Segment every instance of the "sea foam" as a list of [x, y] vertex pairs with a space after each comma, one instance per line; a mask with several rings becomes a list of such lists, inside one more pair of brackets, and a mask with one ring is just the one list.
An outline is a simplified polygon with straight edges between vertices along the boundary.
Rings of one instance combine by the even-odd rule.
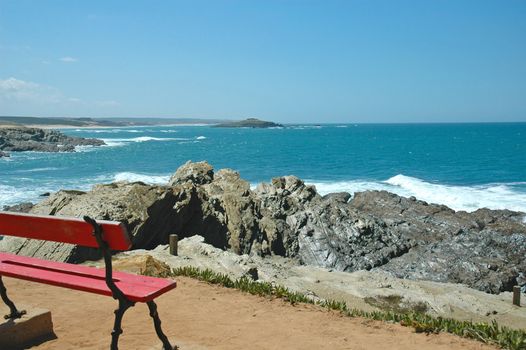
[[28, 200], [28, 197], [32, 197], [32, 194], [28, 194], [27, 191], [22, 191], [19, 189], [12, 186], [6, 185], [0, 185], [0, 203], [3, 203], [5, 205], [9, 205], [22, 202]]
[[122, 172], [115, 174], [112, 180], [115, 181], [139, 182], [143, 182], [149, 184], [158, 184], [163, 185], [168, 183], [170, 176], [168, 175], [152, 175], [130, 172]]
[[102, 139], [106, 144], [108, 146], [122, 146], [131, 143], [136, 143], [154, 141], [182, 141], [189, 140], [186, 138], [162, 138], [146, 136], [139, 136], [141, 137], [129, 138], [106, 138]]
[[332, 182], [305, 181], [309, 183], [315, 185], [319, 193], [323, 195], [334, 192], [345, 191], [351, 193], [369, 190], [383, 190], [407, 197], [413, 196], [421, 200], [431, 203], [443, 204], [455, 210], [462, 210], [471, 212], [481, 208], [498, 209], [505, 209], [526, 212], [526, 194], [513, 187], [523, 185], [519, 182], [504, 184], [491, 184], [472, 186], [460, 186], [432, 183], [416, 178], [400, 174], [383, 181], [367, 181], [363, 180]]

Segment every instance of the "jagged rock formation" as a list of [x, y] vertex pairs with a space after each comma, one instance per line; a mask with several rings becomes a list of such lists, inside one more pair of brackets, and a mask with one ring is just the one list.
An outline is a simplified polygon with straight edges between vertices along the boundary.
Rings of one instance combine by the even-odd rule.
[[[446, 207], [382, 192], [372, 191], [355, 194], [351, 202], [349, 193], [336, 193], [322, 197], [310, 186], [294, 176], [278, 177], [251, 190], [248, 182], [240, 178], [238, 173], [227, 168], [217, 172], [206, 162], [188, 162], [177, 170], [166, 186], [152, 186], [141, 183], [118, 183], [95, 186], [91, 192], [59, 191], [32, 208], [31, 213], [78, 216], [89, 215], [95, 218], [122, 221], [127, 225], [135, 248], [151, 249], [160, 244], [167, 244], [168, 234], [177, 233], [182, 238], [198, 234], [215, 247], [230, 250], [238, 254], [265, 255], [273, 254], [292, 258], [301, 263], [344, 271], [380, 269], [404, 278], [463, 283], [475, 288], [489, 292], [508, 290], [516, 283], [526, 287], [526, 226], [521, 221], [524, 213], [507, 211], [479, 210], [473, 213], [456, 212]], [[45, 243], [5, 238], [0, 244], [1, 248], [28, 255], [42, 256], [62, 261], [80, 261], [94, 256], [94, 251], [50, 242]]]
[[5, 211], [19, 212], [24, 213], [28, 213], [33, 207], [34, 206], [33, 203], [29, 202], [23, 202], [10, 206], [4, 206], [2, 210]]
[[4, 127], [0, 129], [0, 151], [28, 151], [51, 152], [74, 152], [76, 146], [85, 146], [87, 145], [98, 146], [106, 144], [102, 140], [73, 137], [65, 135], [58, 131], [54, 130], [46, 130], [37, 128], [15, 127]]
[[456, 212], [445, 206], [431, 204], [411, 198], [405, 198], [383, 191], [371, 191], [356, 194], [350, 204], [358, 210], [382, 219], [388, 226], [388, 230], [409, 236], [413, 244], [408, 253], [381, 266], [382, 270], [388, 271], [401, 278], [423, 279], [443, 282], [464, 283], [474, 288], [494, 293], [505, 290], [511, 290], [512, 286], [518, 284], [526, 287], [526, 226], [522, 221], [525, 214], [506, 210], [496, 210], [480, 209], [472, 213], [460, 211]]

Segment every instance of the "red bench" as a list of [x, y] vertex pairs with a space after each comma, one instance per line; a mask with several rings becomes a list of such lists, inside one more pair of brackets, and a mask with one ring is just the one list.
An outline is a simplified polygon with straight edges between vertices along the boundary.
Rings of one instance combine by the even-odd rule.
[[0, 212], [0, 236], [6, 235], [75, 244], [99, 249], [105, 261], [105, 269], [51, 261], [5, 253], [0, 253], [0, 294], [2, 299], [10, 309], [10, 314], [5, 316], [6, 319], [20, 318], [26, 311], [17, 309], [14, 303], [8, 298], [6, 289], [2, 281], [2, 276], [6, 276], [104, 295], [111, 296], [119, 301], [119, 306], [115, 311], [115, 318], [110, 349], [114, 350], [118, 349], [118, 340], [122, 330], [121, 325], [124, 312], [138, 302], [143, 302], [147, 304], [154, 323], [154, 328], [163, 345], [163, 350], [174, 349], [161, 328], [161, 323], [154, 300], [155, 298], [176, 287], [176, 282], [172, 280], [137, 275], [112, 271], [111, 251], [121, 251], [130, 249], [131, 242], [125, 226], [121, 223], [110, 221], [96, 221], [88, 217], [83, 219], [65, 217], [43, 216], [6, 212]]

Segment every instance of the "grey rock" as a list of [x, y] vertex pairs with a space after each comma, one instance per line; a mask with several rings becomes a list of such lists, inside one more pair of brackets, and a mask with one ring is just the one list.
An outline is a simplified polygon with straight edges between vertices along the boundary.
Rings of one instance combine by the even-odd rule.
[[33, 203], [29, 202], [24, 202], [10, 206], [5, 206], [3, 207], [3, 211], [19, 212], [24, 213], [28, 213], [33, 207], [34, 206]]
[[524, 213], [502, 210], [480, 209], [472, 213], [460, 211], [456, 212], [447, 207], [413, 199], [401, 197], [384, 191], [369, 191], [361, 193], [356, 193], [349, 205], [360, 211], [382, 219], [386, 224], [388, 230], [410, 238], [413, 243], [407, 254], [386, 261], [379, 269], [390, 272], [397, 277], [445, 282], [462, 283], [474, 288], [492, 293], [511, 290], [514, 284], [524, 286], [526, 281], [522, 277], [526, 269], [526, 226], [522, 221]]
[[0, 158], [4, 157], [8, 158], [6, 157], [10, 157], [10, 154], [6, 152], [0, 151]]
[[250, 267], [243, 275], [243, 277], [246, 277], [252, 280], [257, 281], [259, 278], [258, 271], [257, 267], [253, 266], [254, 267]]
[[[233, 170], [223, 169], [215, 172], [207, 162], [187, 162], [176, 171], [167, 186], [152, 186], [141, 183], [118, 183], [95, 186], [90, 192], [72, 191], [58, 191], [31, 209], [32, 213], [75, 216], [89, 215], [97, 219], [110, 219], [124, 222], [132, 236], [134, 248], [152, 249], [158, 245], [167, 243], [169, 235], [175, 233], [181, 238], [199, 235], [210, 245], [239, 254], [285, 256], [304, 264], [344, 271], [380, 269], [397, 277], [459, 283], [491, 293], [507, 290], [514, 284], [526, 287], [526, 226], [522, 221], [524, 213], [483, 209], [470, 213], [454, 211], [444, 206], [426, 203], [415, 198], [405, 198], [383, 191], [369, 191], [355, 194], [350, 202], [348, 192], [320, 196], [315, 189], [294, 176], [285, 176], [272, 179], [271, 183], [261, 183], [254, 189]], [[20, 241], [5, 238], [0, 244], [17, 253], [50, 258], [65, 261], [80, 261], [93, 257], [97, 252], [80, 247], [72, 247], [50, 242]]]
[[211, 182], [214, 176], [213, 167], [205, 161], [201, 162], [195, 162], [187, 161], [183, 166], [179, 167], [175, 173], [171, 178], [168, 185], [173, 186], [189, 182], [198, 185], [207, 184]]
[[82, 138], [68, 136], [56, 130], [46, 130], [37, 128], [15, 127], [0, 128], [0, 151], [11, 151], [9, 152], [24, 151], [53, 152], [74, 152], [76, 146], [84, 146], [89, 145], [94, 146], [98, 146], [106, 144], [102, 140]]

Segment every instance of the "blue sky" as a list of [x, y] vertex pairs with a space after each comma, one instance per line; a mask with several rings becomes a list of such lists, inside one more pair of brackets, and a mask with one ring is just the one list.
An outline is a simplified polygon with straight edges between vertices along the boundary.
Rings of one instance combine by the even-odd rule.
[[270, 1], [46, 1], [0, 0], [0, 115], [123, 117], [135, 116], [217, 118], [239, 119], [253, 117], [281, 122], [442, 122], [465, 121], [526, 121], [526, 1], [425, 1], [359, 1]]

